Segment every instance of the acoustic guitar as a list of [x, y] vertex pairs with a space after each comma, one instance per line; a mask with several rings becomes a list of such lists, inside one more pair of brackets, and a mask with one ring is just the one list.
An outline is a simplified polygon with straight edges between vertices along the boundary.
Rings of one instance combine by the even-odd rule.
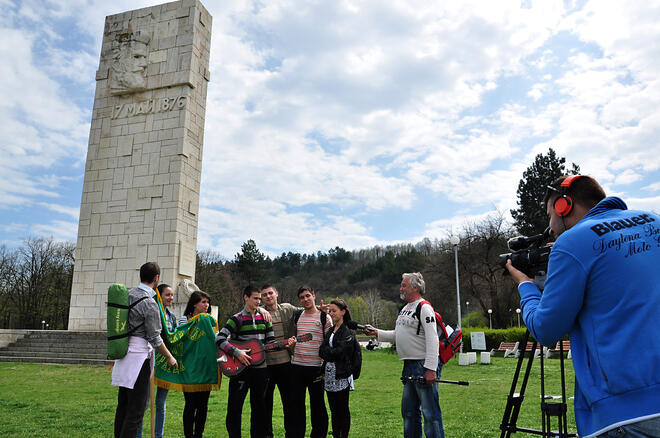
[[[265, 356], [267, 352], [281, 350], [287, 348], [289, 340], [272, 342], [264, 345], [260, 340], [255, 339], [243, 341], [230, 339], [230, 343], [235, 347], [242, 350], [250, 350], [249, 354], [251, 358], [251, 365], [259, 365], [265, 361]], [[223, 374], [228, 377], [232, 377], [238, 375], [246, 366], [231, 354], [227, 354], [218, 347], [217, 354], [217, 361]], [[309, 342], [312, 338], [311, 332], [296, 336], [296, 342]]]

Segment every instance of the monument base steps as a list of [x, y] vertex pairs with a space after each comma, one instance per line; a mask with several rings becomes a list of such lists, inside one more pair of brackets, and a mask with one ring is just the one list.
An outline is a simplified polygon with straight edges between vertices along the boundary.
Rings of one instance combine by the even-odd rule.
[[7, 346], [0, 349], [0, 362], [19, 362], [65, 364], [111, 365], [113, 361], [107, 359], [106, 348], [106, 331], [85, 332], [56, 330], [21, 330], [23, 336], [18, 338]]

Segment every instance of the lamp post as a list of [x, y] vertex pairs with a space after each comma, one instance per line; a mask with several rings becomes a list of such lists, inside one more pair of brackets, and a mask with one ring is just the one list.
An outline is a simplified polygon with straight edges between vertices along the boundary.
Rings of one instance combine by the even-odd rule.
[[470, 323], [469, 318], [469, 301], [466, 301], [466, 309], [467, 319], [468, 317], [467, 321], [467, 325], [469, 328], [469, 321]]
[[42, 325], [42, 330], [46, 329], [45, 328], [45, 320], [43, 320], [41, 321]]
[[489, 319], [490, 328], [492, 331], [492, 309], [488, 309]]
[[518, 327], [520, 328], [521, 326], [520, 321], [520, 317], [521, 309], [519, 308], [517, 308], [516, 311], [518, 319]]
[[[460, 241], [459, 237], [454, 235], [455, 236], [451, 236], [450, 241], [454, 248], [455, 261], [456, 281], [457, 305], [457, 313], [458, 317], [457, 328], [460, 329], [461, 327], [461, 317], [460, 294], [459, 280], [458, 259], [458, 245]], [[461, 354], [463, 351], [463, 346], [461, 342], [460, 351]]]

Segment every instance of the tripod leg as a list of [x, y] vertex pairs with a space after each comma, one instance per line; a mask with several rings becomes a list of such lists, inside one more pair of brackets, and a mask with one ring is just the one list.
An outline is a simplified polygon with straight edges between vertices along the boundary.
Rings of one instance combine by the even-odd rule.
[[559, 436], [564, 437], [569, 437], [567, 426], [567, 402], [566, 398], [565, 377], [565, 372], [563, 352], [563, 343], [560, 339], [560, 372], [562, 392], [562, 400], [563, 410], [562, 415], [560, 419], [560, 425], [563, 421], [563, 429], [560, 427], [559, 431], [564, 433]]
[[501, 433], [500, 438], [510, 438], [511, 434], [517, 432], [517, 422], [530, 372], [534, 356], [533, 352], [529, 357], [519, 394], [515, 392], [518, 380], [524, 359], [527, 342], [530, 334], [527, 330], [522, 343], [523, 347], [518, 358], [516, 369], [510, 390], [501, 425], [500, 424]]

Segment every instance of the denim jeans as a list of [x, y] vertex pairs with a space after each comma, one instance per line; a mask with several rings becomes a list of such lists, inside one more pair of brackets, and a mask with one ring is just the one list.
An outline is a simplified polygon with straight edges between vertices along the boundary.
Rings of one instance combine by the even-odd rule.
[[[168, 393], [168, 389], [158, 387], [156, 388], [155, 403], [155, 438], [163, 438], [166, 407], [166, 401]], [[137, 431], [136, 438], [142, 438], [142, 421]], [[149, 406], [149, 400], [147, 400], [147, 409]]]
[[323, 438], [327, 436], [328, 428], [328, 416], [325, 401], [325, 393], [321, 367], [307, 366], [292, 364], [292, 371], [294, 383], [291, 394], [292, 410], [294, 431], [290, 431], [290, 436], [294, 438], [304, 438], [306, 435], [306, 393], [309, 392], [309, 399], [311, 427], [311, 431], [310, 438]]
[[[404, 438], [422, 438], [422, 414], [424, 418], [424, 431], [426, 438], [441, 438], [445, 437], [439, 400], [437, 383], [430, 385], [420, 382], [405, 382], [402, 397], [401, 409], [404, 426]], [[425, 370], [423, 366], [425, 360], [405, 360], [402, 377], [423, 377]], [[439, 360], [436, 372], [436, 378], [440, 377], [443, 364]]]
[[599, 435], [599, 438], [656, 438], [660, 437], [660, 417], [656, 417], [651, 419], [629, 424], [615, 428], [603, 434]]

